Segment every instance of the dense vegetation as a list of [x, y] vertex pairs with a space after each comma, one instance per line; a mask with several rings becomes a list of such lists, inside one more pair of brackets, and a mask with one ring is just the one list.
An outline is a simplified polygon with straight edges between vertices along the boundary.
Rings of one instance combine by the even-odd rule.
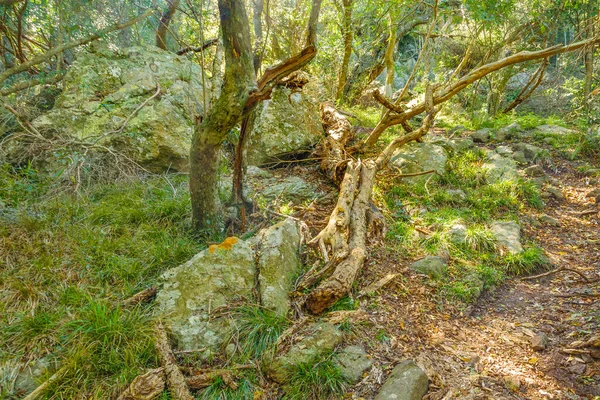
[[[490, 157], [502, 153], [514, 166], [573, 172], [590, 186], [600, 178], [600, 119], [599, 2], [595, 0], [424, 0], [282, 0], [156, 1], [0, 0], [0, 398], [22, 398], [40, 383], [47, 382], [39, 398], [117, 398], [135, 377], [162, 364], [155, 346], [153, 304], [127, 305], [128, 298], [158, 283], [162, 274], [230, 235], [246, 239], [284, 216], [307, 220], [313, 237], [322, 232], [324, 242], [307, 245], [306, 268], [327, 267], [335, 271], [294, 294], [303, 298], [296, 311], [283, 316], [252, 302], [237, 302], [229, 312], [237, 321], [236, 354], [204, 361], [193, 352], [176, 354], [181, 367], [221, 370], [195, 395], [204, 399], [339, 398], [352, 387], [334, 361], [336, 350], [312, 358], [288, 371], [286, 384], [273, 384], [261, 367], [278, 348], [280, 336], [299, 321], [299, 309], [309, 314], [366, 309], [377, 312], [380, 302], [360, 303], [358, 293], [366, 282], [360, 272], [368, 259], [403, 264], [430, 255], [450, 260], [444, 275], [422, 282], [440, 309], [462, 312], [485, 292], [514, 277], [545, 270], [551, 265], [543, 244], [524, 236], [522, 252], [508, 252], [489, 227], [493, 220], [540, 224], [532, 215], [542, 214], [557, 183], [515, 170], [509, 179], [497, 179], [490, 170]], [[283, 149], [276, 160], [257, 164], [272, 171], [251, 172], [245, 155], [268, 151], [252, 140], [270, 126], [283, 135], [314, 123], [307, 118], [291, 123], [265, 117], [265, 100], [284, 98], [298, 115], [323, 101], [340, 111], [333, 122], [324, 118], [319, 141]], [[445, 167], [422, 175], [393, 165], [400, 151], [426, 141], [443, 150]], [[349, 341], [389, 344], [391, 334], [371, 323], [346, 320], [335, 324]], [[290, 178], [303, 178], [310, 194], [286, 193], [288, 186], [271, 196], [267, 190]], [[478, 145], [457, 146], [453, 140], [469, 140], [474, 131], [488, 134]], [[411, 294], [402, 284], [389, 290], [400, 300]], [[525, 160], [510, 158], [523, 148], [536, 152]], [[386, 228], [375, 233], [371, 222], [379, 217]], [[160, 398], [179, 398], [165, 389]], [[349, 254], [348, 249], [365, 249], [362, 255]], [[510, 137], [499, 135], [513, 125]], [[460, 241], [452, 235], [464, 228]], [[299, 92], [307, 104], [294, 100]]]

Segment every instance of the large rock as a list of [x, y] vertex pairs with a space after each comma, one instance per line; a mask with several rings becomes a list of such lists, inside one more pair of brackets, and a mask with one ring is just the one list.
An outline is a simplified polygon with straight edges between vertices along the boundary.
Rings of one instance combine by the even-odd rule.
[[491, 230], [495, 237], [498, 244], [508, 249], [509, 252], [514, 254], [522, 252], [523, 248], [520, 241], [520, 228], [519, 224], [513, 221], [494, 221], [491, 226]]
[[517, 179], [518, 175], [516, 162], [510, 158], [504, 157], [496, 153], [491, 153], [488, 157], [487, 162], [483, 165], [487, 172], [487, 181], [490, 183], [497, 183], [497, 182], [513, 180]]
[[350, 383], [355, 383], [361, 380], [364, 372], [371, 367], [373, 363], [368, 357], [363, 347], [359, 346], [348, 346], [335, 355], [333, 359], [334, 363], [340, 370], [343, 377]]
[[432, 278], [438, 279], [442, 277], [446, 274], [447, 267], [447, 263], [445, 259], [441, 257], [435, 256], [428, 256], [424, 258], [417, 261], [410, 265], [410, 269], [415, 271], [426, 275]]
[[273, 91], [270, 100], [266, 100], [258, 106], [256, 120], [253, 131], [249, 138], [247, 153], [247, 161], [249, 165], [259, 165], [278, 158], [286, 153], [296, 151], [304, 148], [309, 149], [320, 141], [324, 136], [324, 132], [320, 118], [318, 101], [306, 90], [294, 92], [290, 89], [279, 85]]
[[559, 126], [555, 125], [540, 125], [535, 128], [533, 132], [546, 135], [559, 135], [576, 134], [577, 132], [573, 130]]
[[441, 137], [437, 137], [433, 139], [432, 138], [431, 143], [442, 146], [448, 151], [455, 152], [460, 152], [472, 148], [474, 145], [473, 140], [469, 137], [461, 137], [453, 138]]
[[162, 286], [156, 297], [157, 313], [172, 333], [180, 349], [187, 350], [204, 349], [198, 353], [201, 357], [206, 358], [220, 351], [222, 343], [229, 335], [235, 322], [225, 317], [210, 315], [210, 311], [241, 298], [251, 299], [257, 291], [260, 295], [262, 305], [284, 316], [289, 308], [287, 293], [293, 289], [293, 279], [298, 275], [301, 264], [299, 257], [300, 234], [298, 228], [293, 220], [289, 219], [262, 231], [254, 238], [246, 241], [231, 237], [218, 245], [212, 245], [181, 266], [169, 270], [161, 276]]
[[[440, 174], [444, 174], [446, 170], [447, 156], [446, 152], [443, 147], [435, 144], [424, 142], [426, 143], [412, 143], [403, 147], [394, 153], [391, 162], [400, 169], [404, 174], [416, 173], [433, 170]], [[427, 180], [430, 175], [423, 175], [408, 178], [404, 178], [414, 181], [420, 181]]]
[[342, 341], [343, 335], [333, 324], [322, 322], [310, 324], [301, 335], [302, 339], [296, 343], [285, 353], [276, 357], [272, 362], [265, 366], [271, 377], [281, 383], [285, 382], [296, 367], [312, 361], [321, 355], [329, 353]]
[[381, 388], [374, 400], [421, 400], [426, 394], [428, 390], [428, 378], [424, 371], [411, 360], [406, 360], [396, 366]]
[[[98, 140], [100, 144], [107, 145], [125, 153], [139, 163], [156, 171], [186, 169], [195, 116], [203, 114], [203, 99], [202, 70], [198, 65], [181, 56], [153, 47], [134, 47], [112, 51], [98, 43], [92, 46], [90, 51], [80, 53], [77, 59], [70, 67], [63, 81], [63, 91], [56, 100], [55, 106], [50, 112], [35, 119], [32, 125], [41, 130], [52, 130], [77, 139]], [[135, 110], [156, 93], [158, 86], [161, 93], [149, 101], [134, 114]]]
[[285, 315], [289, 308], [289, 300], [288, 293], [294, 284], [294, 280], [300, 273], [302, 265], [299, 255], [300, 233], [297, 224], [289, 218], [260, 232], [256, 239], [258, 243], [257, 252], [259, 275], [259, 289], [263, 306], [276, 311], [278, 314]]

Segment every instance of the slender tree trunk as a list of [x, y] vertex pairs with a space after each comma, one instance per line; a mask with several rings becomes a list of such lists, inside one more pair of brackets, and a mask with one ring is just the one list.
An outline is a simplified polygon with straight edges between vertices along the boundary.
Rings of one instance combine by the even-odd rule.
[[179, 6], [180, 0], [167, 0], [168, 6], [161, 16], [157, 30], [156, 39], [156, 46], [164, 50], [168, 50], [167, 43], [167, 35], [168, 27], [172, 19], [175, 12]]
[[192, 200], [192, 209], [194, 225], [197, 232], [210, 234], [219, 231], [222, 227], [223, 222], [218, 195], [218, 188], [219, 178], [218, 171], [221, 143], [208, 143], [200, 139], [206, 136], [220, 136], [221, 132], [209, 132], [207, 127], [201, 125], [194, 136], [190, 161], [190, 193]]
[[[393, 87], [395, 71], [394, 54], [397, 44], [396, 33], [396, 29], [393, 23], [391, 12], [389, 13], [390, 35], [386, 50], [384, 57], [384, 63], [386, 70], [386, 76], [384, 92], [384, 96], [391, 99], [393, 94]], [[382, 107], [382, 113], [384, 113], [388, 110], [384, 107]]]
[[343, 20], [344, 52], [339, 78], [336, 96], [337, 101], [341, 100], [344, 90], [348, 73], [348, 69], [352, 51], [353, 32], [352, 27], [352, 14], [353, 0], [343, 0], [343, 9], [344, 13]]
[[[584, 97], [585, 104], [588, 104], [588, 100], [592, 89], [594, 55], [595, 46], [596, 45], [592, 44], [585, 49], [584, 61], [585, 69]], [[591, 23], [587, 30], [587, 37], [591, 39], [594, 35], [593, 23], [592, 25]]]

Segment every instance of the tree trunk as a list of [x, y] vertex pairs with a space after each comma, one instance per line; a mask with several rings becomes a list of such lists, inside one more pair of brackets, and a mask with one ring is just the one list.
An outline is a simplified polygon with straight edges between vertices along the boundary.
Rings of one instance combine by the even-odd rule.
[[[396, 30], [393, 24], [391, 13], [389, 13], [390, 33], [390, 39], [389, 39], [384, 58], [384, 63], [386, 70], [386, 76], [384, 92], [384, 96], [388, 98], [392, 98], [394, 77], [395, 73], [394, 52], [397, 45], [396, 34]], [[385, 113], [386, 109], [384, 106], [381, 112]]]
[[[223, 221], [218, 194], [219, 175], [218, 171], [221, 143], [198, 143], [201, 137], [207, 136], [210, 134], [202, 128], [194, 136], [191, 147], [195, 150], [191, 152], [190, 161], [190, 193], [192, 200], [192, 211], [194, 224], [194, 228], [197, 232], [211, 234], [219, 231], [222, 227]], [[213, 135], [220, 137], [221, 132], [212, 132]]]
[[164, 50], [168, 50], [166, 37], [167, 37], [168, 26], [172, 20], [173, 16], [179, 5], [180, 0], [167, 0], [168, 6], [165, 10], [160, 18], [156, 36], [156, 46]]
[[353, 0], [343, 0], [343, 10], [344, 12], [343, 21], [344, 51], [336, 95], [336, 100], [340, 101], [344, 91], [344, 86], [345, 86], [348, 73], [348, 68], [350, 59], [352, 52], [353, 31], [352, 28], [352, 12]]

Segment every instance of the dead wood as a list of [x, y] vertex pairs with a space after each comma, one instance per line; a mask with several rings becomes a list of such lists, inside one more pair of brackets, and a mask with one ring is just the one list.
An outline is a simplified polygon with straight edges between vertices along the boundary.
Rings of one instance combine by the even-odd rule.
[[389, 274], [375, 282], [372, 283], [360, 291], [358, 296], [361, 297], [377, 291], [384, 287], [385, 286], [397, 277], [399, 274], [395, 273], [397, 274]]
[[201, 46], [195, 47], [185, 47], [181, 49], [176, 52], [177, 55], [182, 55], [191, 52], [200, 52], [207, 49], [207, 48], [218, 44], [219, 42], [219, 38], [214, 38], [204, 41], [204, 42]]
[[231, 389], [235, 390], [239, 387], [235, 380], [230, 370], [224, 369], [213, 370], [204, 372], [187, 378], [186, 382], [189, 388], [194, 389], [201, 389], [205, 388], [209, 386], [214, 382], [215, 378], [220, 377]]
[[123, 306], [132, 306], [151, 301], [155, 296], [157, 292], [157, 287], [153, 286], [143, 290], [123, 301]]
[[41, 396], [51, 384], [60, 378], [64, 373], [67, 369], [66, 367], [62, 367], [47, 380], [40, 385], [32, 392], [30, 394], [23, 398], [23, 400], [34, 400]]
[[589, 283], [591, 281], [584, 274], [574, 269], [565, 267], [561, 267], [541, 274], [535, 275], [534, 276], [522, 277], [521, 280], [532, 280], [544, 277], [558, 273], [563, 271], [572, 272], [578, 275], [585, 281]]
[[169, 392], [174, 400], [193, 400], [194, 398], [190, 392], [185, 379], [178, 366], [170, 345], [168, 339], [167, 334], [160, 320], [155, 327], [155, 337], [156, 341], [155, 345], [158, 352], [161, 364], [164, 369]]
[[328, 313], [325, 319], [328, 322], [332, 324], [338, 324], [342, 323], [346, 321], [352, 321], [354, 322], [364, 320], [368, 318], [368, 314], [363, 310], [347, 310], [335, 311]]
[[150, 400], [156, 398], [164, 391], [165, 385], [165, 379], [164, 368], [157, 368], [151, 370], [144, 374], [136, 377], [127, 388], [120, 395], [117, 400]]

